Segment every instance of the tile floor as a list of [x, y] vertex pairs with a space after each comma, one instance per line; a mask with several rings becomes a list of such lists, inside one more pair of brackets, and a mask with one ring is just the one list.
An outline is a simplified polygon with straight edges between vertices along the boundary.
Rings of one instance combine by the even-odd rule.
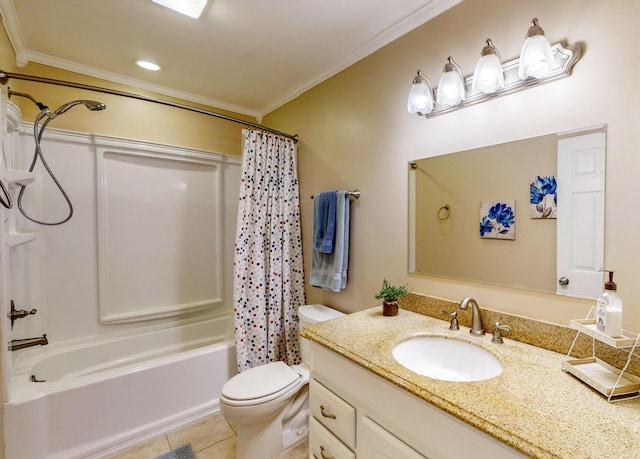
[[[131, 449], [110, 458], [111, 459], [152, 459], [190, 442], [197, 459], [235, 459], [236, 431], [226, 420], [220, 412], [211, 416], [180, 429], [155, 438], [147, 443]], [[276, 459], [308, 459], [308, 441], [303, 443], [279, 455]]]

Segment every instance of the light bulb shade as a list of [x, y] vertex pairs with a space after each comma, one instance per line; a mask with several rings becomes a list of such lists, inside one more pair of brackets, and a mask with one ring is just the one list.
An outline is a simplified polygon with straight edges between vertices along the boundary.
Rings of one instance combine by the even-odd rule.
[[488, 54], [481, 57], [478, 62], [475, 69], [473, 79], [472, 88], [486, 94], [490, 94], [494, 93], [499, 89], [504, 87], [504, 75], [499, 56], [495, 54]]
[[535, 35], [527, 38], [522, 49], [519, 64], [519, 77], [523, 80], [530, 77], [537, 78], [543, 78], [549, 73], [554, 63], [554, 56], [550, 44], [544, 35]]
[[433, 91], [428, 80], [419, 72], [415, 79], [408, 96], [407, 105], [407, 109], [410, 114], [417, 114], [422, 115], [430, 113], [433, 109]]
[[465, 86], [461, 71], [457, 64], [450, 58], [448, 58], [448, 63], [446, 64], [438, 85], [436, 97], [437, 103], [441, 105], [447, 105], [451, 106], [458, 105], [465, 100]]

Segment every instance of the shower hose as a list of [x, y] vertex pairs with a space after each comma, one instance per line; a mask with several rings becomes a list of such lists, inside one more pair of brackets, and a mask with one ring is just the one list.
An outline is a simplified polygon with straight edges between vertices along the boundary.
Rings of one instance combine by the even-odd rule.
[[[35, 148], [33, 158], [28, 171], [32, 173], [39, 157], [44, 167], [66, 201], [69, 209], [67, 216], [62, 220], [55, 222], [45, 222], [36, 219], [27, 214], [22, 205], [22, 200], [26, 185], [22, 185], [18, 197], [18, 207], [20, 211], [27, 219], [38, 224], [51, 226], [60, 225], [68, 221], [73, 215], [74, 209], [69, 197], [47, 163], [42, 152], [41, 143], [42, 137], [47, 126], [53, 119], [77, 105], [83, 105], [91, 111], [98, 111], [103, 110], [107, 107], [103, 103], [91, 100], [77, 100], [68, 103], [51, 112], [48, 107], [38, 102], [32, 97], [27, 94], [10, 91], [10, 94], [26, 97], [33, 101], [41, 110], [34, 122], [33, 130], [35, 143]], [[40, 126], [41, 120], [46, 117], [44, 121]]]
[[[58, 115], [54, 114], [52, 117], [48, 108], [41, 110], [34, 122], [34, 131], [35, 149], [31, 164], [28, 171], [32, 173], [39, 157], [42, 164], [66, 201], [69, 209], [66, 217], [60, 221], [54, 222], [46, 222], [38, 220], [30, 216], [24, 209], [22, 205], [22, 200], [26, 185], [21, 185], [17, 201], [18, 207], [23, 216], [29, 220], [38, 224], [51, 226], [60, 225], [68, 221], [73, 215], [74, 210], [71, 200], [51, 169], [47, 163], [41, 149], [41, 139], [48, 123]], [[47, 117], [45, 121], [40, 125], [41, 119]]]

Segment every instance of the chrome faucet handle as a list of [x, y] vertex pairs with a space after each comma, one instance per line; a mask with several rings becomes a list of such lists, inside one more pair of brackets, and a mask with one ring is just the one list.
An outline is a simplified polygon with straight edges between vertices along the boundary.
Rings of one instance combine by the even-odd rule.
[[499, 321], [496, 321], [494, 325], [494, 330], [492, 340], [493, 343], [499, 344], [503, 344], [504, 342], [502, 338], [501, 330], [502, 331], [510, 331], [512, 330], [510, 326], [506, 325], [502, 325]]
[[445, 310], [442, 310], [443, 313], [451, 316], [451, 319], [449, 329], [452, 330], [459, 330], [459, 325], [457, 317], [457, 311], [449, 312]]

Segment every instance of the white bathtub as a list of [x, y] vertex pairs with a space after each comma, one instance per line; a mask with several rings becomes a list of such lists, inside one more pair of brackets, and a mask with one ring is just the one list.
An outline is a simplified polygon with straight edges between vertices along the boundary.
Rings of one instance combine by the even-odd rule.
[[[7, 459], [43, 459], [104, 458], [219, 410], [219, 395], [221, 387], [236, 371], [234, 342], [224, 339], [231, 318], [227, 317], [129, 336], [123, 336], [94, 343], [82, 343], [57, 349], [52, 345], [25, 351], [17, 360], [9, 386], [8, 401], [5, 405], [5, 432]], [[31, 375], [47, 382], [31, 382]]]

